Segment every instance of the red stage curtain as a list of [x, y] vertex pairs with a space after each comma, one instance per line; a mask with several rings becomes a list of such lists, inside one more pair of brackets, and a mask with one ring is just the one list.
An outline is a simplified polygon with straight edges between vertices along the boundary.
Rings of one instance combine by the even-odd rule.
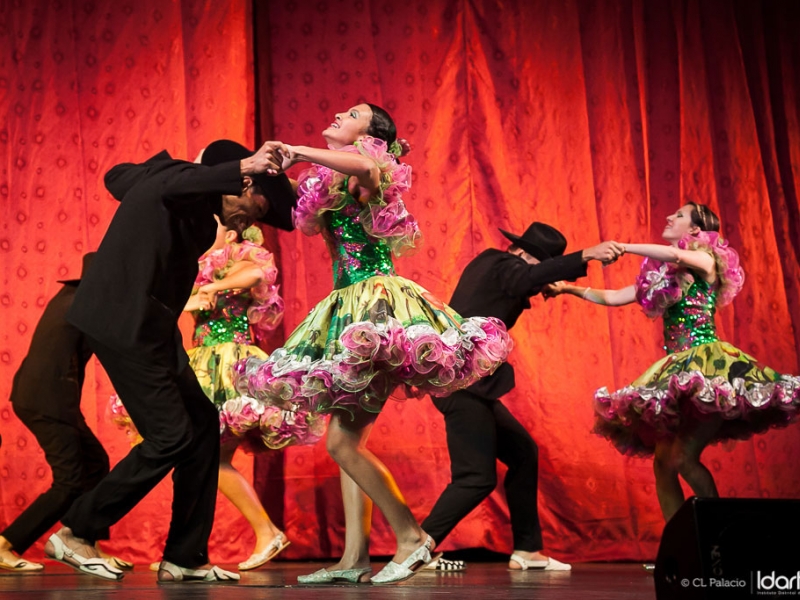
[[[465, 263], [487, 246], [506, 247], [497, 227], [520, 233], [535, 219], [562, 228], [573, 250], [605, 240], [659, 241], [665, 218], [687, 198], [709, 203], [722, 217], [725, 234], [741, 252], [748, 279], [744, 292], [719, 317], [722, 335], [781, 371], [798, 373], [800, 344], [800, 222], [796, 190], [799, 141], [797, 7], [791, 3], [602, 0], [593, 2], [459, 0], [406, 2], [355, 0], [336, 2], [270, 4], [268, 18], [256, 25], [270, 34], [269, 77], [258, 89], [271, 96], [274, 136], [288, 143], [323, 145], [319, 133], [337, 113], [365, 100], [387, 107], [414, 149], [406, 159], [414, 168], [414, 184], [406, 202], [419, 220], [427, 240], [418, 256], [396, 261], [399, 271], [447, 300]], [[539, 298], [513, 330], [518, 387], [505, 401], [540, 444], [540, 504], [546, 548], [562, 558], [581, 560], [653, 558], [663, 524], [655, 497], [652, 461], [622, 457], [603, 440], [590, 434], [592, 393], [598, 386], [621, 387], [662, 356], [660, 323], [651, 322], [634, 306], [609, 310], [566, 298], [545, 303]], [[416, 516], [423, 519], [450, 478], [442, 418], [427, 400], [389, 403], [375, 426], [369, 445], [390, 467]], [[340, 552], [343, 529], [336, 468], [320, 447], [286, 450], [280, 482], [264, 472], [264, 494], [283, 484], [284, 515], [293, 544], [288, 556], [324, 556]], [[705, 455], [723, 496], [792, 497], [800, 494], [797, 478], [781, 476], [800, 456], [800, 432], [795, 428], [763, 435], [750, 442], [709, 449]], [[332, 287], [331, 266], [321, 239], [280, 233], [288, 328], [295, 326]], [[501, 487], [448, 538], [442, 548], [482, 546], [508, 553], [512, 547], [506, 502]], [[638, 274], [639, 260], [628, 257], [611, 268], [591, 267], [587, 286], [624, 287]], [[379, 515], [373, 533], [372, 553], [394, 553], [393, 536]]]
[[[50, 471], [32, 434], [20, 424], [7, 401], [13, 376], [27, 350], [30, 337], [46, 302], [60, 288], [55, 280], [79, 276], [82, 253], [96, 249], [117, 206], [103, 186], [102, 175], [117, 162], [143, 160], [165, 148], [174, 156], [193, 159], [208, 141], [224, 137], [252, 143], [254, 105], [250, 4], [244, 0], [221, 3], [205, 0], [173, 2], [51, 1], [8, 2], [0, 6], [0, 193], [2, 277], [0, 335], [0, 432], [4, 440], [0, 453], [0, 528], [5, 526], [50, 485]], [[167, 479], [111, 531], [113, 540], [106, 547], [132, 560], [149, 561], [159, 558], [167, 532], [172, 483]], [[82, 407], [87, 420], [108, 450], [113, 465], [129, 448], [124, 434], [109, 422], [105, 412], [111, 387], [95, 361], [90, 362]], [[224, 499], [220, 502], [213, 542], [216, 560], [241, 560], [254, 540], [242, 517]], [[44, 538], [26, 556], [39, 559]], [[252, 458], [243, 456], [240, 465], [246, 472], [252, 469]]]
[[[8, 523], [48, 484], [48, 469], [32, 437], [11, 412], [7, 393], [42, 308], [58, 287], [54, 280], [78, 274], [81, 253], [96, 248], [116, 207], [102, 187], [102, 173], [119, 160], [140, 160], [165, 147], [177, 156], [193, 157], [206, 141], [222, 136], [252, 142], [256, 98], [262, 139], [274, 136], [288, 143], [323, 144], [319, 134], [337, 112], [365, 100], [385, 106], [396, 118], [401, 135], [411, 140], [415, 184], [407, 199], [427, 238], [418, 256], [397, 261], [398, 270], [447, 300], [464, 265], [486, 246], [505, 247], [497, 228], [520, 232], [534, 219], [561, 227], [574, 250], [607, 239], [657, 241], [665, 219], [687, 196], [710, 203], [722, 216], [725, 233], [742, 255], [748, 279], [744, 292], [718, 318], [723, 336], [782, 372], [800, 373], [800, 206], [797, 198], [799, 19], [794, 3], [703, 1], [500, 2], [455, 0], [407, 2], [356, 0], [255, 4], [256, 45], [251, 44], [249, 2], [63, 2], [38, 1], [0, 8], [0, 205], [3, 217], [0, 346], [0, 527]], [[604, 440], [589, 435], [593, 389], [623, 386], [661, 356], [660, 324], [648, 321], [635, 306], [606, 310], [568, 298], [534, 304], [513, 330], [518, 387], [505, 401], [540, 445], [540, 502], [546, 549], [567, 560], [653, 558], [663, 524], [655, 499], [651, 462], [620, 457]], [[336, 469], [321, 445], [260, 456], [256, 479], [265, 502], [294, 542], [284, 554], [290, 558], [333, 556], [340, 551], [344, 532]], [[390, 467], [415, 514], [423, 519], [449, 478], [442, 418], [427, 400], [389, 404], [374, 428], [370, 446]], [[800, 482], [784, 474], [800, 455], [797, 427], [711, 450], [704, 455], [724, 496], [797, 497]], [[321, 239], [280, 233], [287, 332], [331, 289], [330, 262]], [[166, 482], [113, 529], [109, 548], [135, 560], [156, 560], [165, 535], [170, 490]], [[444, 548], [483, 546], [506, 553], [512, 549], [506, 505], [501, 487], [445, 541]], [[125, 454], [126, 442], [104, 416], [109, 383], [94, 365], [89, 372], [83, 410], [115, 461]], [[230, 562], [246, 557], [254, 537], [223, 499], [212, 539], [212, 559]], [[610, 268], [591, 267], [587, 286], [622, 287], [638, 273], [638, 260], [628, 257]], [[380, 555], [394, 552], [394, 540], [382, 516], [376, 514], [372, 551]], [[260, 84], [253, 88], [253, 46]], [[41, 556], [41, 542], [29, 557]]]

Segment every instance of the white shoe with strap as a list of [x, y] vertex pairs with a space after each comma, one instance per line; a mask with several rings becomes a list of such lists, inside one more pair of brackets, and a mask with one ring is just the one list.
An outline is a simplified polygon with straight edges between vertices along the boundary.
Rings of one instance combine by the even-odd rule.
[[524, 571], [528, 569], [550, 571], [571, 571], [571, 565], [559, 561], [549, 556], [546, 560], [527, 560], [516, 554], [512, 554], [509, 560], [519, 565], [521, 569], [509, 569], [512, 570], [520, 570]]

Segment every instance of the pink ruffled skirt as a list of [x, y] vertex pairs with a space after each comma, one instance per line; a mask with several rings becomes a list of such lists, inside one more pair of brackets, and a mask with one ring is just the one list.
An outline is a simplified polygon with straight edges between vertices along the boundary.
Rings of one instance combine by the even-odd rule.
[[782, 427], [795, 422], [800, 414], [800, 377], [780, 375], [768, 367], [761, 365], [752, 357], [726, 342], [714, 342], [669, 355], [656, 363], [629, 386], [611, 393], [604, 387], [596, 392], [594, 402], [596, 418], [594, 432], [609, 439], [620, 452], [627, 455], [647, 456], [652, 454], [658, 441], [673, 438], [699, 421], [719, 419], [721, 423], [711, 443], [731, 439], [745, 439], [774, 427]]
[[277, 408], [296, 407], [316, 413], [325, 413], [334, 410], [379, 412], [387, 398], [417, 397], [427, 394], [444, 397], [492, 373], [507, 357], [513, 344], [502, 322], [493, 318], [462, 318], [443, 302], [410, 280], [395, 276], [375, 276], [333, 292], [316, 306], [289, 338], [284, 347], [273, 352], [267, 361], [251, 358], [236, 364], [235, 383], [238, 391]]

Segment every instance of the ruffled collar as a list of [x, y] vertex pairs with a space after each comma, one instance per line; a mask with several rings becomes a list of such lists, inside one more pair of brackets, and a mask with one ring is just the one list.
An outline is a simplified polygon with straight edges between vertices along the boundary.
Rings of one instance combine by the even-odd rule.
[[[636, 280], [636, 299], [648, 316], [653, 317], [661, 316], [667, 308], [679, 301], [695, 280], [693, 272], [676, 264], [664, 262], [646, 257], [642, 263], [640, 273]], [[686, 250], [698, 250], [707, 252], [713, 256], [716, 264], [717, 280], [714, 285], [717, 296], [717, 305], [722, 306], [730, 303], [742, 288], [744, 281], [744, 272], [740, 265], [738, 253], [716, 232], [702, 231], [695, 235], [687, 234], [678, 242], [677, 247]]]
[[[385, 242], [392, 250], [395, 255], [407, 254], [421, 243], [421, 234], [416, 219], [407, 211], [401, 195], [411, 188], [411, 166], [399, 162], [383, 140], [367, 136], [350, 145], [334, 150], [342, 152], [358, 153], [374, 160], [381, 172], [379, 189], [364, 206], [359, 215], [359, 221], [368, 234]], [[307, 235], [319, 234], [325, 226], [324, 216], [326, 212], [341, 210], [351, 197], [347, 187], [347, 176], [327, 167], [315, 165], [303, 173], [299, 179], [298, 202], [293, 214], [295, 227]]]

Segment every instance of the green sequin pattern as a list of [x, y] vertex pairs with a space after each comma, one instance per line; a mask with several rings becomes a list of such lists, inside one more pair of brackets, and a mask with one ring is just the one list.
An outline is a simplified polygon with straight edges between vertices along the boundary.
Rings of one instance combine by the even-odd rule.
[[680, 352], [700, 345], [718, 341], [714, 318], [716, 310], [717, 293], [712, 285], [701, 279], [696, 279], [680, 300], [665, 311], [663, 320], [664, 324], [664, 330], [665, 350], [669, 353]]
[[326, 217], [327, 228], [323, 233], [333, 260], [334, 289], [341, 289], [377, 275], [395, 275], [390, 249], [386, 243], [381, 240], [368, 235], [360, 223], [359, 213], [364, 209], [352, 196], [348, 195], [343, 209], [329, 212]]

